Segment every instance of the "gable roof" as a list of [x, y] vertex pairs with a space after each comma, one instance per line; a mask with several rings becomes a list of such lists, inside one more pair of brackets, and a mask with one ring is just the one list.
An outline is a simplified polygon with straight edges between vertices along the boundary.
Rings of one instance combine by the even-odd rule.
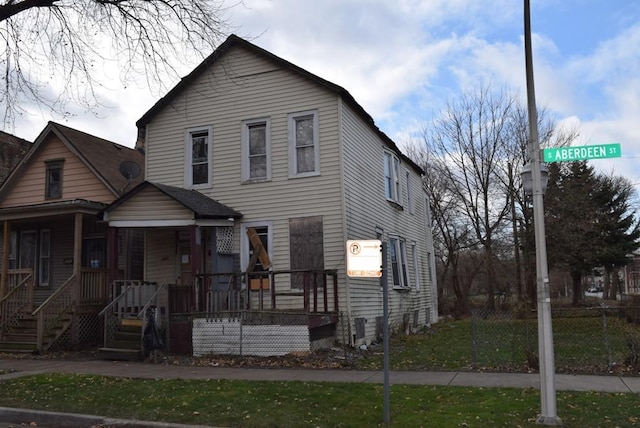
[[26, 154], [32, 146], [32, 143], [28, 141], [8, 133], [0, 131], [0, 186]]
[[243, 218], [241, 213], [215, 200], [210, 198], [195, 190], [186, 189], [147, 181], [144, 181], [112, 203], [102, 211], [108, 213], [119, 207], [125, 202], [129, 200], [145, 188], [153, 187], [193, 212], [195, 219], [227, 219], [231, 218], [236, 219]]
[[[131, 186], [139, 183], [144, 180], [144, 156], [141, 152], [54, 122], [49, 122], [36, 139], [30, 150], [0, 188], [0, 197], [11, 184], [18, 180], [23, 170], [28, 167], [29, 161], [48, 140], [49, 135], [53, 134], [57, 136], [63, 144], [83, 162], [88, 168], [115, 196], [119, 196]], [[135, 162], [140, 168], [140, 175], [130, 181], [122, 175], [119, 170], [121, 163], [127, 161]]]
[[172, 102], [177, 96], [220, 59], [235, 47], [241, 47], [255, 54], [273, 62], [280, 67], [287, 69], [311, 81], [340, 96], [344, 102], [348, 104], [380, 138], [406, 162], [412, 166], [419, 174], [424, 175], [423, 169], [401, 152], [393, 140], [377, 127], [373, 119], [345, 88], [328, 81], [245, 40], [236, 35], [232, 34], [208, 57], [186, 76], [163, 97], [154, 104], [136, 123], [139, 135], [144, 132], [144, 128], [158, 113]]

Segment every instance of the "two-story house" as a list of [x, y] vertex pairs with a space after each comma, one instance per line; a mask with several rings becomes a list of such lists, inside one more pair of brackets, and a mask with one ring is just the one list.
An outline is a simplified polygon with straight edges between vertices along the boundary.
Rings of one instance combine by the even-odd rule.
[[[388, 245], [388, 276], [391, 324], [397, 328], [414, 329], [437, 320], [437, 301], [428, 196], [422, 188], [422, 169], [400, 151], [396, 144], [376, 126], [372, 118], [344, 88], [327, 81], [233, 34], [213, 53], [138, 120], [139, 147], [145, 150], [146, 181], [105, 209], [104, 218], [111, 227], [146, 229], [145, 280], [163, 283], [195, 285], [196, 312], [202, 311], [208, 292], [236, 287], [246, 293], [241, 307], [256, 310], [303, 311], [336, 315], [309, 322], [311, 340], [321, 337], [357, 344], [367, 343], [381, 336], [382, 327], [382, 293], [380, 279], [351, 278], [346, 275], [346, 241], [353, 239], [379, 239]], [[240, 278], [215, 277], [230, 272], [241, 273]], [[193, 347], [205, 353], [209, 348], [193, 340]], [[193, 325], [194, 337], [199, 324], [196, 318]]]
[[[107, 268], [107, 225], [98, 222], [97, 214], [122, 194], [143, 180], [144, 157], [140, 152], [50, 121], [0, 188], [0, 241], [0, 349], [7, 351], [43, 352], [56, 344], [63, 346], [100, 342], [101, 331], [98, 313], [111, 298]], [[139, 231], [122, 230], [117, 238], [131, 250], [139, 240], [139, 257], [128, 254], [115, 262], [112, 279], [142, 277], [142, 237]], [[135, 170], [140, 174], [135, 177], [128, 173]]]

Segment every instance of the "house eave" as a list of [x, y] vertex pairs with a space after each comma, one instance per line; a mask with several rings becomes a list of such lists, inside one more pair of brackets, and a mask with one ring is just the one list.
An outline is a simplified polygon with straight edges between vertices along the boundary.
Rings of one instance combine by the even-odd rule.
[[77, 213], [91, 214], [95, 215], [105, 208], [106, 204], [82, 199], [75, 199], [71, 200], [48, 202], [39, 204], [10, 207], [0, 209], [0, 221], [5, 220], [13, 220], [29, 218], [35, 218], [54, 215], [59, 215]]

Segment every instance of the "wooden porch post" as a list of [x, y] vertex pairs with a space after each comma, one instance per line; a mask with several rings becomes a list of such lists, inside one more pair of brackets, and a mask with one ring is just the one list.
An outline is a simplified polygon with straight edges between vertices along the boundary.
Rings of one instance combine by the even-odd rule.
[[10, 247], [9, 249], [10, 241], [10, 225], [8, 220], [4, 220], [3, 241], [3, 247], [2, 268], [0, 282], [0, 299], [6, 294], [8, 293], [7, 285], [8, 281], [8, 271], [9, 257]]
[[119, 258], [118, 237], [119, 229], [114, 227], [109, 227], [107, 233], [107, 280], [106, 289], [107, 297], [111, 299], [115, 298], [115, 296], [109, 296], [109, 294], [113, 288], [113, 282], [118, 279], [118, 262]]
[[199, 284], [200, 288], [194, 287], [196, 310], [199, 311], [204, 309], [204, 304], [201, 300], [204, 294], [201, 288], [205, 286], [204, 282], [197, 282], [197, 277], [201, 272], [201, 263], [200, 259], [201, 253], [201, 229], [195, 225], [189, 226], [190, 238], [190, 260], [193, 284]]

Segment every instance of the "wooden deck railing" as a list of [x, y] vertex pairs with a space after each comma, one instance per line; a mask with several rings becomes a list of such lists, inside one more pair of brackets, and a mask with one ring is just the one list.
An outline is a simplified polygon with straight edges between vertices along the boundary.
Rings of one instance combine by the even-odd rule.
[[194, 281], [194, 287], [171, 286], [170, 291], [171, 313], [178, 311], [212, 314], [222, 312], [233, 312], [243, 310], [299, 310], [308, 313], [334, 313], [339, 312], [337, 271], [333, 270], [314, 271], [310, 270], [281, 270], [264, 272], [213, 274], [198, 275]]
[[[52, 337], [53, 332], [57, 328], [61, 327], [60, 322], [64, 322], [66, 324], [63, 329], [67, 327], [76, 302], [77, 277], [73, 274], [41, 305], [31, 315], [37, 318], [37, 347], [40, 352], [44, 352], [55, 341], [62, 331]], [[63, 319], [68, 316], [68, 320]], [[47, 338], [46, 344], [45, 337]]]
[[33, 277], [33, 273], [31, 269], [17, 269], [13, 270], [9, 270], [8, 282], [9, 286], [9, 291], [0, 301], [0, 338], [8, 328], [11, 326], [14, 320], [23, 318], [31, 311], [33, 304], [33, 290], [34, 286]]
[[[159, 285], [154, 282], [150, 282], [127, 280], [119, 280], [113, 282], [112, 286], [113, 300], [99, 313], [99, 317], [104, 317], [104, 342], [105, 346], [113, 339], [115, 331], [125, 318], [135, 318], [143, 320], [143, 327], [148, 322], [147, 318], [149, 315], [151, 306], [155, 307], [153, 313], [157, 318], [159, 325], [166, 323], [166, 319], [162, 319], [167, 315], [167, 310], [161, 303], [163, 299], [166, 288], [165, 284]], [[141, 350], [143, 346], [142, 342], [144, 331], [144, 327], [141, 332]]]
[[83, 304], [104, 304], [108, 299], [108, 294], [106, 274], [106, 269], [81, 268], [81, 277], [79, 301]]

